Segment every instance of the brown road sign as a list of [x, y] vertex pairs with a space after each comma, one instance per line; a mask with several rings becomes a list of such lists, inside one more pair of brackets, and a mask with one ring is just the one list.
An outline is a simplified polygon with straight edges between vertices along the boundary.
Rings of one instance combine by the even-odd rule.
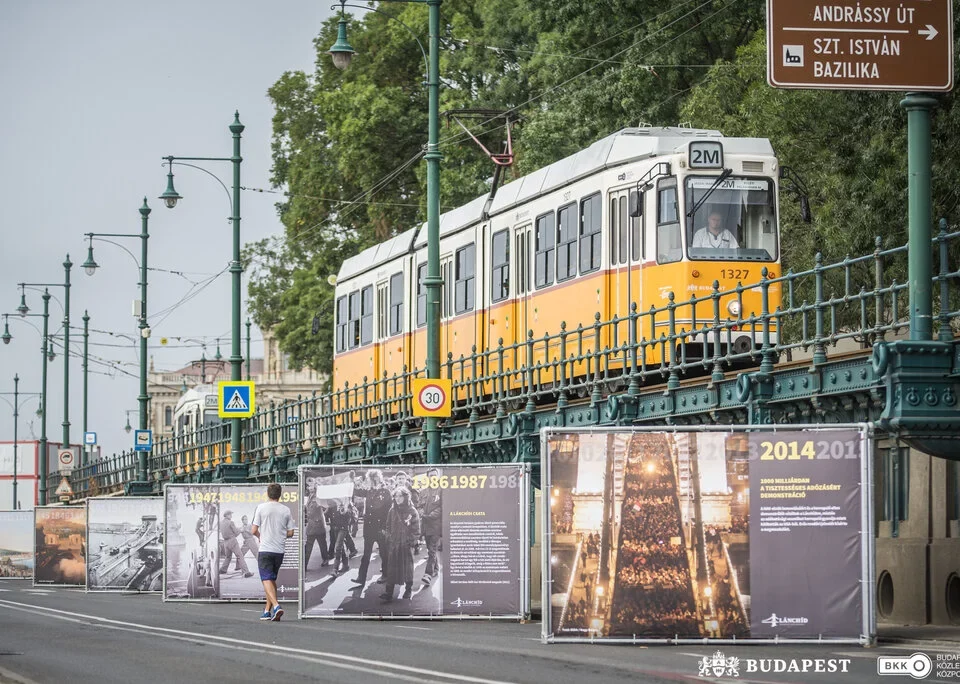
[[950, 91], [953, 86], [953, 35], [952, 0], [767, 0], [767, 61], [768, 83], [775, 88], [799, 88], [922, 91]]

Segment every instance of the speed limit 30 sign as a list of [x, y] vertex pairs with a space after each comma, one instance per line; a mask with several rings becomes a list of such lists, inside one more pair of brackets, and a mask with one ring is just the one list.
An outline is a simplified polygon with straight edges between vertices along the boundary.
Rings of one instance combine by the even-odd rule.
[[415, 417], [449, 417], [451, 413], [451, 381], [447, 379], [413, 379], [413, 411]]

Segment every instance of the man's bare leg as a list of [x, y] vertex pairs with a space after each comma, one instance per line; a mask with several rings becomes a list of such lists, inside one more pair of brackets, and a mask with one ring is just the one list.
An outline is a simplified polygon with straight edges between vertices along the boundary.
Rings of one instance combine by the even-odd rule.
[[263, 580], [262, 583], [264, 587], [266, 596], [266, 607], [265, 611], [268, 612], [272, 610], [274, 606], [279, 605], [277, 600], [276, 585], [275, 581], [271, 580]]

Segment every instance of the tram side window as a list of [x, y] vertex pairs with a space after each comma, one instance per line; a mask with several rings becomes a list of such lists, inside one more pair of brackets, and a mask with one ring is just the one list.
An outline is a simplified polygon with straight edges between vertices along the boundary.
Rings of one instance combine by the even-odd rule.
[[561, 208], [558, 212], [557, 270], [557, 283], [576, 276], [577, 270], [577, 245], [578, 231], [576, 211], [576, 203]]
[[365, 345], [372, 342], [373, 334], [373, 286], [368, 286], [361, 291], [361, 309], [360, 332], [360, 345]]
[[554, 253], [556, 237], [555, 218], [553, 212], [536, 218], [535, 271], [535, 285], [537, 289], [553, 284], [554, 278]]
[[491, 300], [496, 303], [509, 297], [509, 231], [505, 229], [494, 234], [492, 238], [492, 255]]
[[[624, 214], [622, 232], [627, 233], [626, 224], [629, 220], [631, 233], [632, 247], [631, 255], [633, 261], [638, 262], [642, 260], [646, 255], [645, 236], [643, 229], [642, 216], [630, 217], [626, 216], [627, 212], [626, 197], [621, 198], [621, 208]], [[641, 204], [644, 200], [644, 195], [640, 194], [635, 191], [631, 191], [631, 196], [637, 196], [636, 201]]]
[[337, 313], [336, 320], [336, 349], [338, 353], [346, 350], [348, 346], [348, 332], [349, 324], [347, 304], [347, 296], [342, 296], [337, 299], [336, 309]]
[[626, 196], [621, 196], [618, 198], [613, 198], [611, 205], [611, 221], [615, 228], [611, 235], [612, 241], [617, 243], [618, 248], [616, 250], [618, 258], [615, 263], [625, 264], [629, 260], [630, 254], [628, 223], [628, 209]]
[[580, 210], [580, 274], [591, 272], [599, 269], [601, 264], [601, 245], [602, 239], [601, 225], [601, 197], [598, 193], [581, 201]]
[[349, 322], [348, 339], [349, 348], [352, 349], [360, 345], [360, 330], [361, 326], [360, 321], [361, 316], [360, 311], [360, 291], [349, 294], [349, 307], [348, 318]]
[[426, 311], [426, 288], [424, 281], [427, 271], [427, 264], [419, 264], [417, 271], [417, 293], [416, 326], [420, 327], [425, 325], [427, 316]]
[[455, 258], [455, 274], [454, 309], [455, 315], [474, 310], [475, 301], [475, 272], [476, 266], [475, 245], [471, 244], [456, 251]]
[[403, 277], [402, 273], [397, 273], [390, 277], [390, 294], [389, 335], [396, 335], [402, 333], [403, 303]]
[[683, 253], [682, 249], [677, 194], [675, 181], [671, 184], [658, 188], [657, 207], [657, 251], [659, 263], [669, 263], [679, 261]]

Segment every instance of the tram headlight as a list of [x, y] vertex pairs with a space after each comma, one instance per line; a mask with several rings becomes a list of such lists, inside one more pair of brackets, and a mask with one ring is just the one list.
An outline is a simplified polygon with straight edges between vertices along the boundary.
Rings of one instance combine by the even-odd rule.
[[741, 307], [740, 302], [736, 299], [732, 299], [727, 306], [728, 312], [733, 316], [739, 316], [741, 312]]

